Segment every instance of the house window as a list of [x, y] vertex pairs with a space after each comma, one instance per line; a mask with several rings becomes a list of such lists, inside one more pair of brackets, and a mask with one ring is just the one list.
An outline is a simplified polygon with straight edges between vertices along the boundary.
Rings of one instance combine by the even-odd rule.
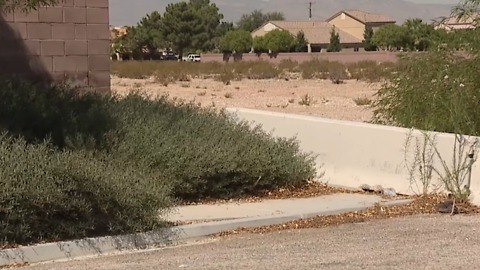
[[341, 16], [341, 20], [345, 20], [346, 16], [345, 13], [342, 13]]

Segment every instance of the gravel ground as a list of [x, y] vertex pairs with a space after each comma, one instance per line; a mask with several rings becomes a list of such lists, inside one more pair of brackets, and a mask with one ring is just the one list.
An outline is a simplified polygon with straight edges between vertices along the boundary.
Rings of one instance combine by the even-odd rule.
[[286, 269], [448, 269], [475, 269], [475, 265], [480, 265], [480, 232], [480, 216], [467, 216], [431, 215], [406, 217], [352, 224], [348, 224], [320, 229], [313, 229], [286, 231], [264, 234], [244, 234], [211, 240], [201, 244], [182, 246], [149, 252], [99, 258], [63, 263], [47, 264], [24, 268], [29, 269], [75, 270], [86, 269], [112, 270], [135, 269], [139, 270], [148, 269]]
[[[233, 81], [229, 86], [212, 79], [193, 79], [188, 82], [178, 82], [170, 84], [166, 87], [149, 79], [144, 80], [120, 78], [112, 75], [112, 89], [117, 94], [124, 95], [133, 90], [141, 90], [153, 96], [168, 94], [172, 98], [174, 97], [188, 101], [194, 101], [204, 106], [214, 106], [218, 108], [239, 107], [296, 114], [309, 115], [341, 120], [357, 121], [361, 122], [370, 121], [372, 117], [372, 109], [367, 106], [357, 106], [354, 99], [363, 98], [372, 100], [374, 95], [381, 85], [352, 80], [348, 80], [343, 84], [337, 85], [328, 80], [304, 80], [294, 79], [287, 81], [279, 79], [259, 80], [244, 79], [240, 81]], [[311, 98], [309, 106], [298, 104], [307, 95]]]

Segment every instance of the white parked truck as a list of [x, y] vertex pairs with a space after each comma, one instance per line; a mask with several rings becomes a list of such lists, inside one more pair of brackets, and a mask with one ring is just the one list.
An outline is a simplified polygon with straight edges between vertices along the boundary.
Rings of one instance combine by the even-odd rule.
[[184, 61], [191, 62], [200, 62], [201, 60], [201, 58], [199, 54], [189, 54], [185, 57], [182, 57], [183, 62]]

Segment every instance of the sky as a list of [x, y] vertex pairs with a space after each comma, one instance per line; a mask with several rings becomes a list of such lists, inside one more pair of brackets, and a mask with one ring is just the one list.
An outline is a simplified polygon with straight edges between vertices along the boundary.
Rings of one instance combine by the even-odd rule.
[[[162, 12], [167, 4], [173, 2], [179, 2], [174, 0], [110, 0], [110, 20], [112, 25], [120, 26], [121, 25], [134, 25], [143, 17], [147, 14], [155, 10]], [[221, 11], [225, 16], [225, 20], [230, 21], [237, 21], [241, 14], [247, 13], [251, 11], [252, 7], [246, 6], [244, 4], [249, 1], [245, 0], [211, 0], [211, 2], [215, 3], [220, 7]], [[407, 1], [424, 4], [456, 4], [460, 0], [407, 0]], [[272, 3], [277, 1], [285, 3], [287, 1], [271, 0], [261, 0], [261, 2], [272, 4]], [[294, 3], [299, 3], [299, 1], [305, 2], [305, 6], [309, 2], [306, 0], [290, 0]], [[396, 0], [381, 0], [386, 2]], [[313, 2], [320, 2], [320, 0], [313, 0]], [[289, 15], [287, 10], [286, 14], [288, 19]]]

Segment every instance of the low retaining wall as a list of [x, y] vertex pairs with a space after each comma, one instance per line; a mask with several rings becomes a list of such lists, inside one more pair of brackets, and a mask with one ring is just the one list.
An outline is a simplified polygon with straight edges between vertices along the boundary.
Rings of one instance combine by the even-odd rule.
[[[289, 137], [296, 136], [303, 151], [312, 152], [318, 155], [316, 161], [319, 172], [326, 172], [321, 180], [331, 184], [356, 188], [363, 184], [373, 185], [381, 185], [385, 188], [393, 188], [399, 193], [413, 195], [419, 190], [411, 185], [408, 171], [405, 165], [405, 143], [411, 131], [407, 129], [362, 123], [326, 119], [315, 117], [295, 115], [247, 109], [229, 108], [228, 111], [235, 113], [241, 119], [261, 124], [266, 131], [273, 131], [274, 136]], [[452, 134], [436, 133], [436, 145], [443, 159], [450, 165], [453, 155], [455, 136]], [[480, 172], [479, 161], [473, 165], [471, 178], [472, 202], [480, 206]], [[437, 161], [432, 165], [441, 170], [441, 164]], [[422, 137], [421, 132], [412, 132], [413, 136]], [[409, 160], [413, 160], [413, 155], [409, 155]], [[412, 143], [411, 148], [416, 147]]]
[[[271, 56], [265, 53], [261, 54], [247, 53], [241, 55], [240, 57], [242, 61], [255, 61], [262, 60], [274, 63], [278, 63], [283, 60], [289, 59], [294, 60], [300, 63], [314, 59], [334, 61], [345, 63], [353, 63], [361, 61], [375, 61], [379, 63], [386, 62], [397, 62], [399, 53], [393, 52], [325, 52], [323, 53], [280, 53], [275, 56]], [[222, 54], [202, 54], [201, 57], [202, 62], [208, 62], [234, 61], [234, 56], [226, 57]]]

